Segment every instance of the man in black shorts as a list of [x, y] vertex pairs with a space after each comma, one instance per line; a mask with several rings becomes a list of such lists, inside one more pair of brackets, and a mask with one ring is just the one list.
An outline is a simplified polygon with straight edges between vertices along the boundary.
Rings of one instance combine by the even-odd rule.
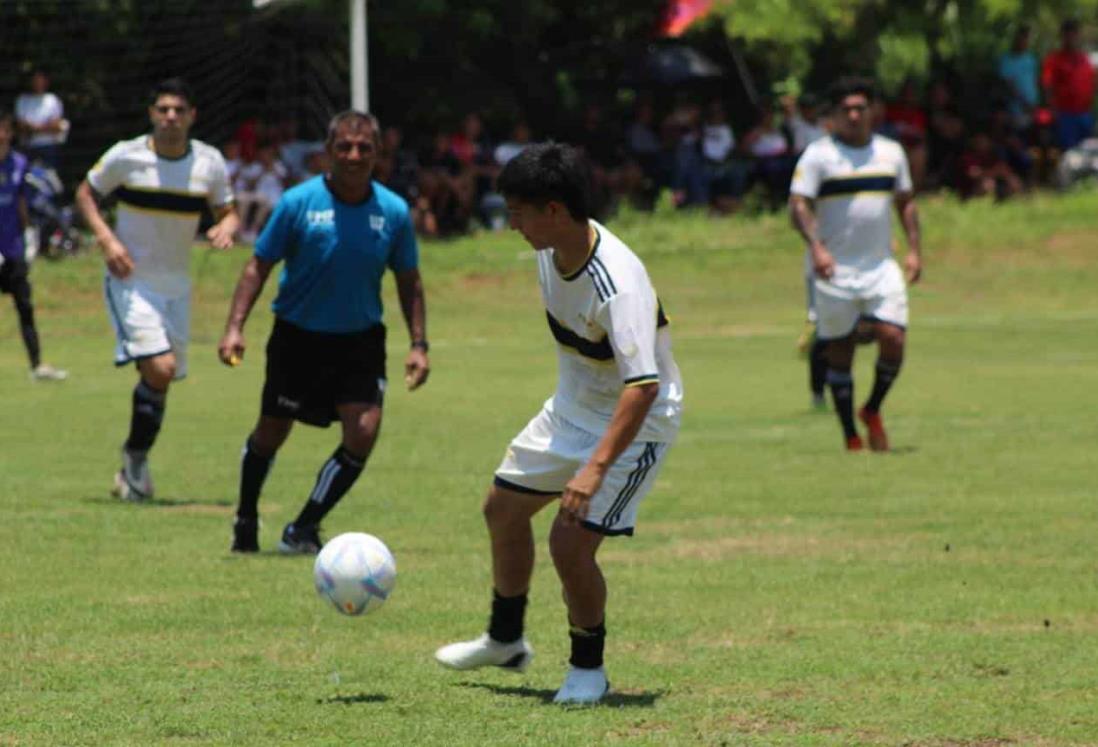
[[238, 281], [218, 356], [226, 365], [239, 365], [245, 351], [243, 325], [275, 263], [286, 261], [273, 307], [276, 319], [267, 347], [267, 364], [260, 419], [245, 444], [232, 551], [258, 552], [258, 498], [276, 452], [288, 436], [294, 421], [325, 427], [337, 419], [342, 425], [342, 443], [319, 470], [314, 488], [296, 519], [284, 527], [279, 548], [284, 553], [317, 553], [322, 545], [318, 525], [360, 475], [379, 432], [385, 383], [385, 339], [379, 288], [386, 269], [394, 271], [399, 299], [412, 343], [405, 362], [405, 383], [414, 390], [426, 381], [429, 371], [425, 325], [425, 301], [418, 265], [418, 250], [407, 203], [371, 178], [378, 146], [378, 123], [372, 115], [348, 110], [330, 121], [326, 145], [332, 169], [287, 191], [279, 201]]

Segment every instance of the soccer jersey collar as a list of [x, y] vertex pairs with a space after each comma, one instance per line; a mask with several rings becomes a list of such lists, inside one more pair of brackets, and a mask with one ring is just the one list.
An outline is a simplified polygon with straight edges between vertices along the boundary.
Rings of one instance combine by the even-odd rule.
[[192, 144], [190, 139], [188, 139], [186, 149], [184, 153], [177, 157], [171, 157], [163, 155], [156, 150], [155, 143], [152, 135], [149, 135], [146, 144], [149, 150], [154, 154], [157, 159], [175, 162], [184, 160], [190, 156], [192, 152]]
[[570, 282], [576, 279], [584, 272], [594, 256], [601, 242], [601, 233], [598, 228], [594, 223], [587, 224], [595, 231], [595, 239], [584, 261], [580, 267], [567, 275], [561, 272], [557, 265], [554, 256], [553, 266], [563, 280]]
[[321, 175], [324, 186], [331, 196], [333, 200], [341, 204], [356, 207], [367, 205], [375, 199], [376, 193], [372, 179], [370, 180], [369, 187], [365, 197], [361, 201], [353, 202], [348, 202], [340, 198], [332, 188], [328, 175]]

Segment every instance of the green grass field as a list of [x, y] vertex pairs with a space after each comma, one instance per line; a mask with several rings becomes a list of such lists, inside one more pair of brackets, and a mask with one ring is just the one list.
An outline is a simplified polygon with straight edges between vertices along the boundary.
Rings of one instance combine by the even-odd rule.
[[[809, 411], [804, 366], [793, 350], [802, 319], [801, 249], [783, 216], [715, 221], [699, 216], [624, 216], [611, 226], [644, 257], [668, 312], [688, 395], [684, 428], [659, 483], [642, 508], [636, 537], [606, 542], [602, 558], [611, 588], [606, 662], [615, 694], [600, 708], [560, 709], [547, 702], [563, 676], [568, 649], [563, 606], [545, 546], [549, 516], [538, 517], [539, 561], [528, 616], [528, 634], [539, 655], [527, 674], [444, 672], [431, 659], [435, 646], [482, 631], [490, 596], [487, 544], [478, 506], [504, 448], [553, 388], [556, 355], [540, 309], [533, 260], [517, 234], [484, 235], [422, 247], [434, 371], [425, 390], [390, 389], [382, 438], [364, 475], [326, 524], [327, 534], [358, 529], [379, 535], [394, 549], [400, 573], [395, 595], [375, 616], [346, 619], [320, 603], [312, 589], [310, 560], [271, 553], [339, 435], [300, 426], [277, 460], [261, 505], [263, 554], [236, 558], [228, 550], [240, 447], [257, 414], [268, 313], [265, 300], [253, 316], [245, 365], [232, 371], [216, 363], [214, 348], [245, 251], [195, 256], [196, 290], [190, 379], [174, 390], [153, 460], [159, 499], [143, 507], [115, 502], [107, 493], [127, 424], [132, 372], [111, 367], [112, 338], [100, 298], [101, 268], [95, 257], [35, 266], [33, 274], [46, 359], [71, 371], [71, 380], [57, 385], [29, 382], [9, 300], [0, 300], [0, 449], [0, 745], [288, 744], [501, 745], [534, 744], [879, 745], [1098, 745], [1098, 565], [1094, 552], [1098, 427], [1098, 195], [1092, 192], [1000, 205], [935, 202], [923, 205], [927, 273], [913, 292], [908, 362], [886, 408], [895, 453], [846, 455], [834, 416]], [[390, 377], [397, 385], [406, 337], [389, 284]], [[869, 389], [874, 354], [862, 347], [855, 374], [862, 397]]]

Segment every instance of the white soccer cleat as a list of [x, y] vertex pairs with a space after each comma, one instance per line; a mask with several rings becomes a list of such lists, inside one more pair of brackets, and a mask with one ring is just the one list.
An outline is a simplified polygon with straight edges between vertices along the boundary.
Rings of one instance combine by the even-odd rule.
[[488, 666], [495, 666], [511, 671], [524, 672], [534, 655], [533, 650], [524, 637], [512, 643], [501, 643], [490, 638], [487, 632], [476, 639], [450, 644], [442, 647], [436, 651], [435, 658], [442, 666], [457, 670], [470, 670]]
[[112, 494], [123, 500], [137, 502], [145, 501], [151, 499], [153, 495], [153, 486], [146, 454], [135, 454], [123, 449], [122, 454], [122, 469], [115, 474]]
[[571, 667], [561, 687], [552, 701], [557, 704], [593, 704], [598, 702], [609, 692], [609, 683], [603, 668], [589, 669]]
[[68, 372], [64, 370], [56, 368], [48, 364], [42, 363], [35, 367], [31, 372], [31, 379], [38, 381], [61, 381], [68, 378]]

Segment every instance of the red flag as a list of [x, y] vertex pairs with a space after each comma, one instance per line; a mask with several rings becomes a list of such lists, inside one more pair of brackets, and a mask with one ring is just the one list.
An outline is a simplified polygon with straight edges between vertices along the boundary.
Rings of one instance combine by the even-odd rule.
[[667, 37], [678, 37], [694, 22], [708, 13], [711, 9], [714, 0], [669, 0], [668, 4], [660, 30], [660, 35]]

